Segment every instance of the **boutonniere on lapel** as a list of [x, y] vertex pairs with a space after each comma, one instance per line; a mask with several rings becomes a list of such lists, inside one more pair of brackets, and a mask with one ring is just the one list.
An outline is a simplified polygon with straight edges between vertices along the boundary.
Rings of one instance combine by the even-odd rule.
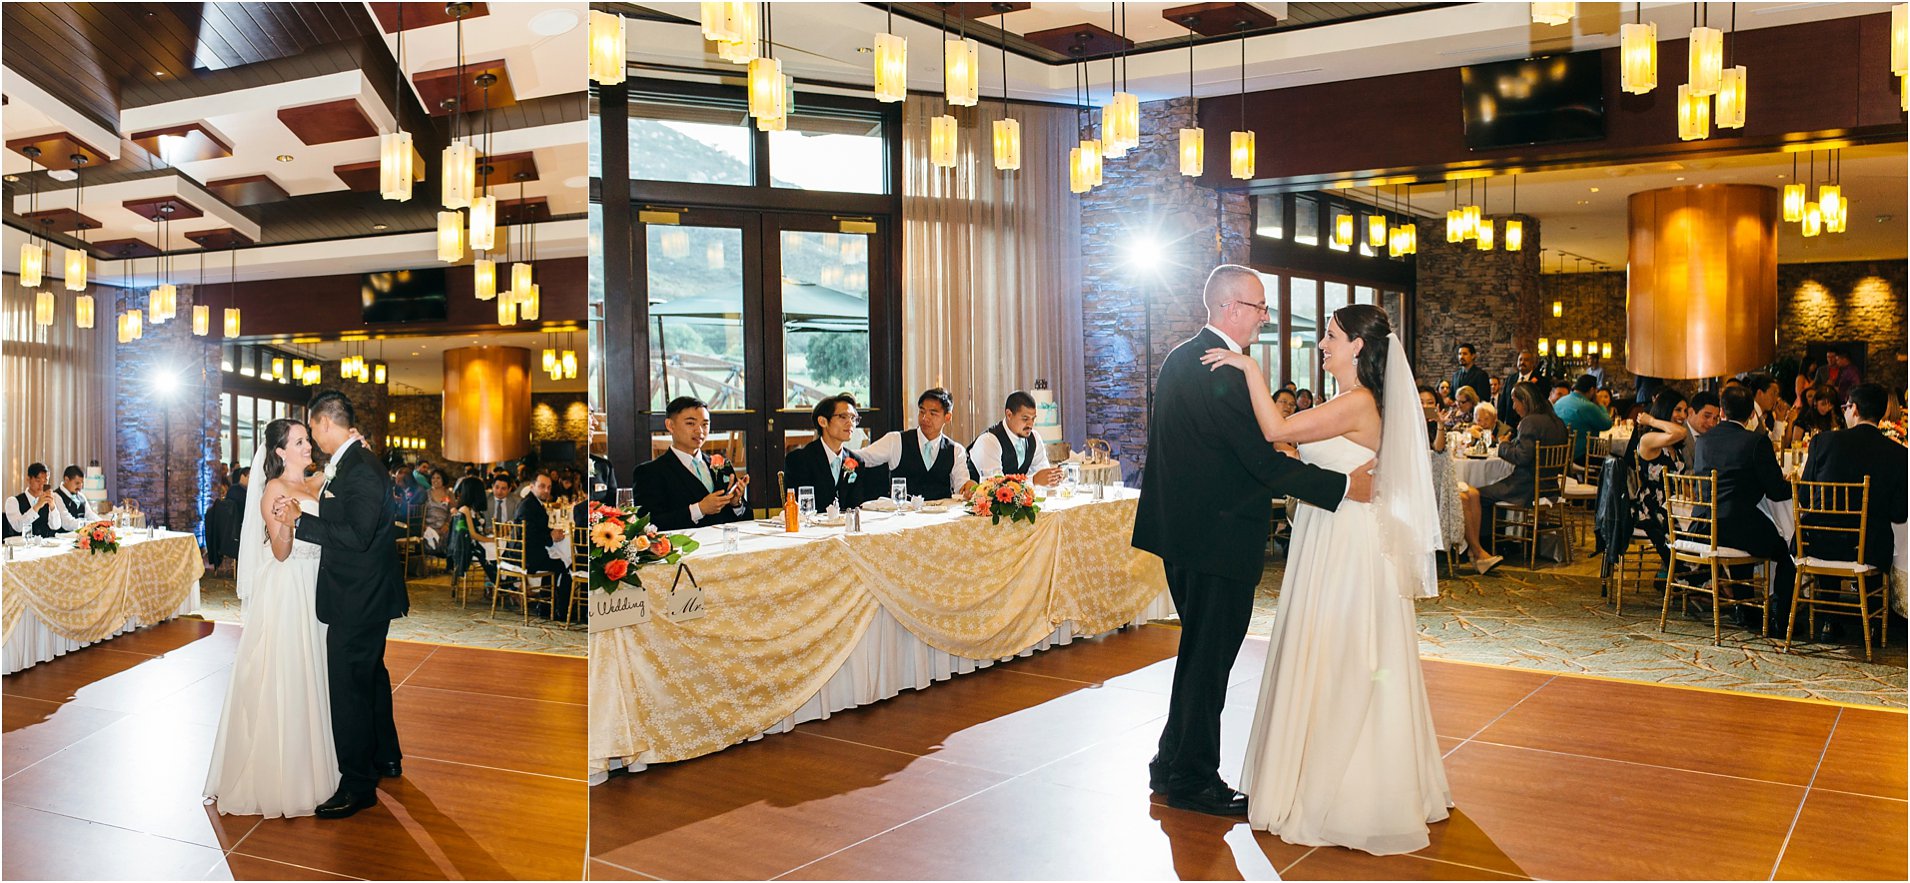
[[719, 478], [727, 480], [734, 472], [734, 466], [723, 454], [711, 454], [709, 458], [709, 463], [713, 473]]
[[856, 480], [856, 471], [858, 464], [853, 456], [845, 455], [842, 462], [843, 483], [847, 484], [852, 483]]

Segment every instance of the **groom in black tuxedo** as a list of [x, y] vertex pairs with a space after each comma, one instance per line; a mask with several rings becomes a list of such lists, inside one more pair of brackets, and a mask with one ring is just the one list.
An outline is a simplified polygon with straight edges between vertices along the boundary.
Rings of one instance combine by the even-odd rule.
[[408, 613], [408, 598], [396, 549], [395, 527], [388, 508], [392, 492], [389, 475], [356, 431], [352, 404], [341, 392], [322, 391], [308, 405], [311, 439], [329, 458], [318, 513], [301, 516], [297, 504], [289, 501], [276, 513], [280, 520], [295, 526], [295, 537], [321, 547], [315, 615], [329, 626], [326, 640], [332, 728], [341, 776], [337, 792], [315, 809], [318, 818], [344, 818], [375, 804], [378, 779], [401, 776], [401, 753], [392, 710], [392, 687], [384, 659], [389, 621]]
[[1251, 268], [1222, 264], [1209, 275], [1203, 295], [1209, 323], [1198, 335], [1176, 347], [1161, 365], [1149, 423], [1148, 444], [1132, 546], [1161, 556], [1182, 627], [1168, 715], [1150, 771], [1150, 786], [1173, 807], [1218, 815], [1245, 815], [1247, 800], [1219, 777], [1220, 718], [1229, 674], [1245, 635], [1263, 566], [1274, 496], [1291, 496], [1332, 511], [1345, 500], [1368, 501], [1372, 490], [1371, 463], [1349, 476], [1308, 465], [1276, 452], [1257, 425], [1245, 377], [1236, 370], [1211, 370], [1199, 360], [1212, 347], [1240, 351], [1256, 338], [1268, 315], [1264, 286]]

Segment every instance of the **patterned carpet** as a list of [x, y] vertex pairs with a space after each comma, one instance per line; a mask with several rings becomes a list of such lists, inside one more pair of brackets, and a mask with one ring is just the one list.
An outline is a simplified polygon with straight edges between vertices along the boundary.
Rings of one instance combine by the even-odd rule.
[[[1536, 572], [1507, 562], [1486, 577], [1476, 576], [1465, 566], [1457, 578], [1442, 577], [1442, 597], [1418, 602], [1421, 654], [1428, 657], [1494, 664], [1534, 670], [1590, 674], [1629, 680], [1906, 708], [1906, 659], [1903, 621], [1895, 620], [1888, 646], [1866, 664], [1860, 637], [1853, 633], [1843, 644], [1797, 643], [1790, 654], [1781, 653], [1781, 639], [1762, 638], [1724, 623], [1723, 647], [1712, 646], [1710, 620], [1688, 619], [1674, 611], [1663, 634], [1657, 628], [1662, 591], [1637, 594], [1627, 586], [1625, 616], [1619, 617], [1600, 594], [1597, 560], [1581, 558], [1566, 566], [1543, 561]], [[1282, 560], [1270, 560], [1259, 587], [1250, 635], [1270, 635], [1283, 569]]]
[[[469, 608], [461, 608], [451, 594], [449, 577], [437, 574], [409, 581], [410, 615], [392, 622], [389, 639], [435, 643], [484, 648], [529, 651], [582, 657], [587, 654], [586, 631], [582, 624], [568, 626], [539, 617], [543, 606], [535, 605], [527, 626], [521, 612], [501, 606], [493, 620], [489, 603], [473, 589]], [[209, 620], [238, 623], [241, 619], [233, 581], [229, 576], [207, 575], [202, 581], [200, 615]]]

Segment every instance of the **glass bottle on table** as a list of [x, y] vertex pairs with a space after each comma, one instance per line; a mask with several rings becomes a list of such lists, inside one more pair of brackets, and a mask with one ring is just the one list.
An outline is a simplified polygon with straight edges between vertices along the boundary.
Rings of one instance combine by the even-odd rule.
[[796, 490], [787, 490], [783, 511], [784, 527], [786, 532], [793, 533], [800, 531], [800, 518], [797, 505]]

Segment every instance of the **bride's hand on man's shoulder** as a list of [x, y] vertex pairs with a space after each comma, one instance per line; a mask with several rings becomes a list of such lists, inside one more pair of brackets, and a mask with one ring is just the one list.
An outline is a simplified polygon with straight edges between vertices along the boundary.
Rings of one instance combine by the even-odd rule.
[[1201, 362], [1210, 366], [1210, 370], [1217, 370], [1223, 366], [1233, 367], [1248, 373], [1258, 365], [1249, 355], [1225, 348], [1209, 348], [1201, 357]]

